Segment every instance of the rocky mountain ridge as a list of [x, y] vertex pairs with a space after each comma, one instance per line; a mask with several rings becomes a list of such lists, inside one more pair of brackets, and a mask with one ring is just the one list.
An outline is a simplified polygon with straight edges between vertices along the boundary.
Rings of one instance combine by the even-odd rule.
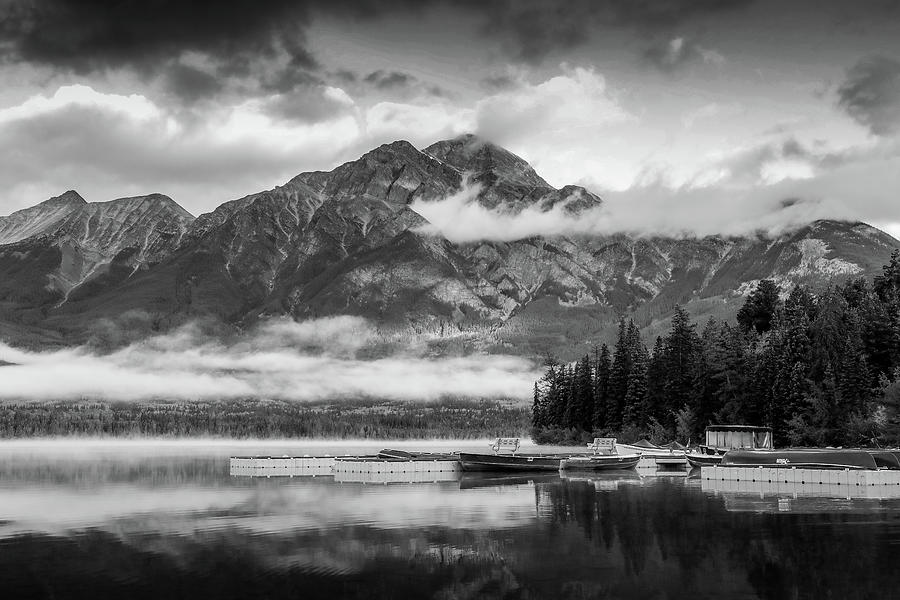
[[875, 273], [899, 242], [866, 224], [822, 220], [779, 236], [676, 238], [628, 235], [535, 237], [509, 242], [485, 241], [459, 245], [426, 230], [427, 220], [411, 208], [412, 203], [438, 201], [458, 191], [467, 180], [479, 184], [476, 201], [493, 210], [514, 213], [530, 206], [545, 210], [561, 205], [573, 214], [602, 204], [602, 199], [577, 185], [554, 189], [520, 157], [472, 136], [462, 136], [419, 149], [404, 141], [385, 144], [328, 172], [303, 173], [277, 188], [230, 201], [195, 219], [169, 198], [157, 195], [88, 204], [73, 191], [0, 220], [0, 337], [17, 338], [46, 334], [73, 344], [89, 338], [92, 323], [138, 312], [148, 315], [155, 328], [164, 328], [195, 318], [212, 318], [243, 327], [272, 314], [306, 318], [345, 314], [365, 316], [393, 335], [425, 337], [438, 351], [449, 346], [531, 353], [573, 348], [606, 335], [620, 314], [632, 314], [650, 334], [679, 303], [698, 315], [732, 316], [741, 296], [758, 280], [769, 276], [788, 285], [800, 281], [820, 286], [832, 280]]

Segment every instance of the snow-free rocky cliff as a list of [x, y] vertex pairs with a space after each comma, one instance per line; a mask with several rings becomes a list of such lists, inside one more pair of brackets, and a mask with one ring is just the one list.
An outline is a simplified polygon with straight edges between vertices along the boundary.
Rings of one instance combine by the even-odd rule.
[[548, 351], [580, 352], [591, 340], [607, 338], [618, 315], [628, 313], [653, 334], [676, 304], [684, 304], [696, 315], [733, 316], [746, 292], [761, 278], [821, 285], [851, 276], [871, 276], [886, 262], [897, 240], [863, 223], [820, 221], [779, 236], [679, 238], [617, 235], [535, 237], [509, 242], [452, 243], [428, 230], [427, 221], [410, 207], [413, 202], [439, 200], [460, 190], [467, 180], [480, 185], [476, 201], [491, 209], [515, 212], [531, 206], [545, 211], [559, 205], [572, 214], [602, 204], [602, 199], [577, 185], [555, 190], [518, 156], [472, 136], [463, 136], [419, 150], [404, 140], [384, 145], [331, 171], [303, 173], [279, 187], [228, 202], [195, 219], [168, 197], [157, 194], [90, 204], [73, 191], [0, 219], [0, 336], [20, 342], [82, 342], [99, 320], [126, 320], [127, 315], [144, 314], [158, 330], [203, 316], [242, 326], [272, 314], [306, 318], [345, 314], [369, 317], [389, 337], [420, 337], [440, 349], [470, 347], [535, 354]]

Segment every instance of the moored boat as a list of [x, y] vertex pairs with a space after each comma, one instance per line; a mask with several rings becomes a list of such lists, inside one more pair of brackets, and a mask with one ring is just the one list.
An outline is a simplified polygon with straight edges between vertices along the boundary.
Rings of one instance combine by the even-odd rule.
[[772, 449], [772, 428], [741, 425], [712, 425], [705, 428], [705, 443], [700, 445], [693, 452], [688, 452], [686, 457], [691, 468], [699, 468], [705, 466], [714, 466], [722, 463], [722, 457], [726, 452], [738, 449]]
[[879, 466], [871, 451], [858, 449], [801, 448], [797, 449], [759, 450], [736, 449], [726, 452], [721, 463], [721, 467], [753, 467], [826, 469], [877, 470]]
[[699, 468], [705, 466], [714, 466], [720, 464], [722, 461], [723, 455], [717, 454], [709, 454], [697, 452], [687, 453], [686, 457], [688, 462], [692, 468]]
[[564, 470], [595, 471], [603, 471], [626, 470], [634, 469], [642, 456], [638, 454], [610, 454], [608, 455], [574, 456], [566, 458], [561, 461], [560, 469]]
[[461, 452], [458, 457], [462, 471], [556, 471], [560, 469], [561, 460], [568, 458], [568, 455], [529, 455], [519, 454], [513, 455], [465, 453]]

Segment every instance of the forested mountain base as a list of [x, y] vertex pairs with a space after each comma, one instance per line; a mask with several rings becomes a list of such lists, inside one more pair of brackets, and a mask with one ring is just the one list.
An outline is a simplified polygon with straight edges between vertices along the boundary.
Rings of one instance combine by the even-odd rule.
[[158, 403], [65, 402], [0, 404], [0, 438], [17, 438], [60, 436], [151, 437], [291, 438], [406, 439], [427, 438], [464, 439], [524, 434], [529, 428], [529, 411], [518, 402], [498, 401], [447, 400], [420, 404], [373, 400], [309, 403], [251, 400], [214, 402]]
[[546, 373], [535, 385], [532, 416], [534, 440], [547, 442], [582, 441], [598, 435], [614, 435], [624, 442], [646, 437], [658, 443], [674, 439], [697, 442], [708, 424], [743, 424], [772, 426], [777, 445], [900, 445], [900, 253], [894, 251], [890, 262], [871, 283], [861, 278], [815, 293], [803, 286], [796, 286], [785, 296], [773, 280], [761, 280], [738, 313], [736, 324], [709, 320], [700, 333], [685, 311], [678, 306], [669, 333], [656, 339], [652, 351], [645, 346], [633, 321], [621, 320], [614, 350], [602, 345], [576, 363], [565, 365], [549, 358]]

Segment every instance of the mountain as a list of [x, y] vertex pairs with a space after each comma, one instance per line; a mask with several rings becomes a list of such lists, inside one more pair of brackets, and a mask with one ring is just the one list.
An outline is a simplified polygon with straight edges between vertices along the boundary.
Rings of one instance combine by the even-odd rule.
[[86, 202], [77, 192], [70, 190], [61, 195], [47, 200], [35, 206], [17, 211], [6, 217], [0, 217], [0, 245], [13, 243], [51, 230], [71, 212], [83, 206]]
[[64, 343], [82, 342], [100, 321], [120, 322], [129, 315], [144, 314], [158, 330], [201, 317], [245, 327], [272, 314], [307, 318], [341, 314], [363, 315], [379, 325], [386, 339], [416, 337], [426, 340], [437, 352], [468, 347], [533, 354], [546, 352], [577, 353], [594, 340], [607, 338], [620, 314], [632, 314], [650, 336], [663, 327], [675, 304], [683, 304], [696, 316], [732, 317], [755, 281], [772, 277], [787, 286], [800, 281], [818, 287], [832, 281], [877, 273], [899, 242], [864, 223], [819, 221], [779, 236], [679, 238], [628, 235], [535, 237], [509, 242], [452, 243], [429, 230], [427, 221], [410, 206], [443, 199], [467, 185], [477, 185], [475, 201], [495, 211], [515, 213], [529, 207], [546, 210], [559, 206], [575, 215], [604, 201], [578, 185], [554, 189], [521, 158], [496, 145], [469, 135], [435, 143], [420, 151], [404, 140], [383, 145], [331, 171], [304, 173], [273, 189], [230, 201], [195, 219], [166, 196], [154, 195], [88, 204], [73, 191], [0, 220], [0, 336], [22, 343], [48, 336]]
[[178, 245], [194, 218], [170, 198], [157, 194], [92, 203], [85, 202], [76, 192], [70, 192], [4, 218], [0, 222], [7, 243], [0, 245], [0, 306], [19, 315], [14, 321], [29, 322], [42, 318], [74, 298], [89, 296], [100, 290], [105, 290], [168, 257]]

